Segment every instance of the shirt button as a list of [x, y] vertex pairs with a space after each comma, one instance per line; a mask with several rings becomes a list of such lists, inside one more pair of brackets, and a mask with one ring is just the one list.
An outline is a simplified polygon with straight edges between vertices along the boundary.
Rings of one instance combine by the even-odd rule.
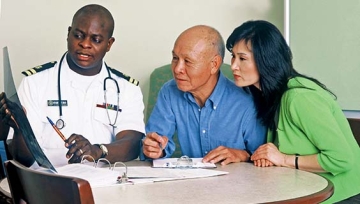
[[215, 111], [217, 107], [215, 106], [213, 108]]
[[205, 134], [206, 132], [206, 130], [203, 130], [202, 133]]
[[204, 154], [206, 155], [208, 152], [206, 150]]

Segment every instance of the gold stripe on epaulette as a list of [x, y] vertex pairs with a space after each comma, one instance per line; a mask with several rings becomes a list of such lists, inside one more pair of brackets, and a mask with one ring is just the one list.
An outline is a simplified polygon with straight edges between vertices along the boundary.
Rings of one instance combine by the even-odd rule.
[[24, 71], [21, 73], [27, 76], [30, 76], [45, 70], [50, 68], [54, 67], [54, 66], [56, 63], [56, 61], [51, 61], [53, 62], [46, 63], [42, 65], [39, 65]]
[[133, 84], [137, 86], [139, 85], [139, 81], [138, 81], [135, 79], [115, 69], [109, 67], [110, 71], [117, 76], [122, 78], [128, 81], [128, 82]]
[[25, 72], [27, 76], [33, 75], [33, 74], [37, 73], [35, 69], [34, 68], [24, 71]]
[[129, 80], [130, 82], [136, 85], [140, 84], [138, 83], [140, 82], [135, 79], [130, 77]]
[[29, 76], [32, 74], [28, 69], [26, 72], [25, 70], [26, 75]]

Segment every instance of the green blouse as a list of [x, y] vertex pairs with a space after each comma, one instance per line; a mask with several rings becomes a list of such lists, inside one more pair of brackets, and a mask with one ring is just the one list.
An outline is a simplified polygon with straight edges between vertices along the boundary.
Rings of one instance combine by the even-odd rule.
[[293, 155], [294, 154], [306, 155], [317, 154], [318, 161], [322, 168], [329, 173], [320, 173], [318, 174], [332, 181], [334, 185], [334, 195], [324, 202], [327, 203], [333, 203], [347, 198], [360, 193], [360, 149], [352, 133], [348, 122], [339, 105], [329, 93], [310, 80], [301, 77], [297, 77], [289, 80], [288, 84], [289, 90], [282, 96], [278, 122], [277, 135], [276, 139], [270, 132], [268, 135], [268, 142], [274, 142], [282, 153]]

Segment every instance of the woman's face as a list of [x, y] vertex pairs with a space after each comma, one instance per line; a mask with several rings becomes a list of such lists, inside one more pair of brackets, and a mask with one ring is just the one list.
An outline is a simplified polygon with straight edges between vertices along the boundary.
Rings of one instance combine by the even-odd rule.
[[233, 47], [232, 51], [231, 68], [233, 72], [234, 77], [234, 81], [237, 86], [244, 87], [248, 86], [253, 85], [259, 89], [260, 89], [259, 76], [259, 75], [253, 54], [251, 50], [251, 44], [249, 41], [246, 45], [244, 40], [241, 41], [240, 41]]

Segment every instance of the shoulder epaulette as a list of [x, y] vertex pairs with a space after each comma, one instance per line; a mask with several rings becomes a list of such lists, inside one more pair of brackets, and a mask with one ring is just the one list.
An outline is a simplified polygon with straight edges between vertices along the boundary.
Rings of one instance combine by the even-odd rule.
[[22, 72], [23, 75], [28, 76], [32, 75], [45, 70], [50, 68], [54, 67], [54, 66], [57, 62], [55, 61], [51, 61], [53, 62], [49, 62], [42, 65], [37, 66]]
[[118, 76], [125, 79], [126, 80], [133, 84], [137, 86], [139, 85], [139, 81], [127, 75], [126, 75], [119, 71], [115, 69], [109, 67], [110, 71], [117, 76]]

